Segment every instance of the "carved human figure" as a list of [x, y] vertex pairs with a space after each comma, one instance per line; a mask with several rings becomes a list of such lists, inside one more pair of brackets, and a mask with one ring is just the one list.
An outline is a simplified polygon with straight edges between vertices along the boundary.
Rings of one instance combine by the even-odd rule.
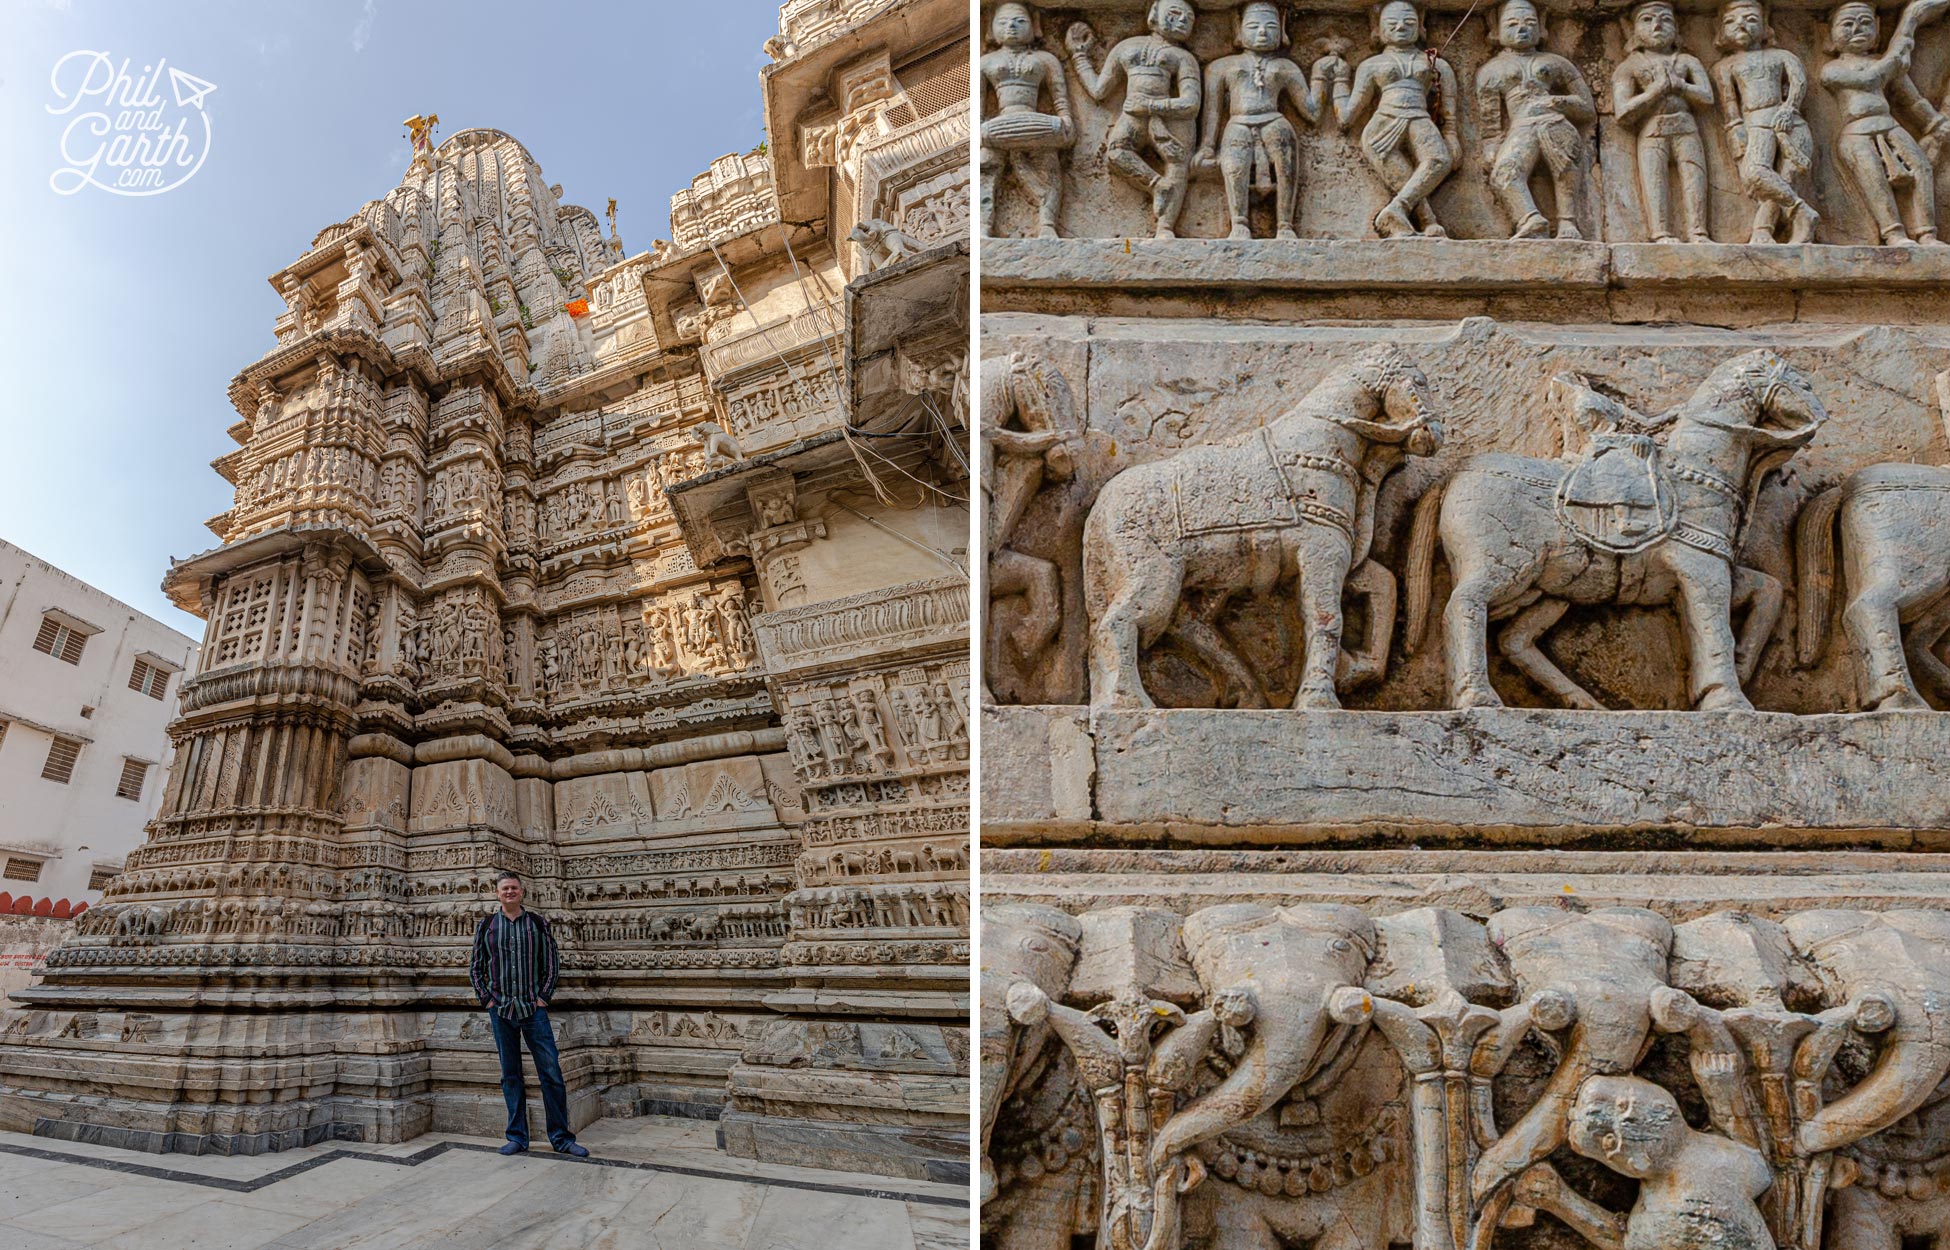
[[702, 659], [707, 659], [711, 641], [711, 630], [707, 611], [694, 599], [682, 605], [680, 612], [685, 646], [692, 655]]
[[1382, 50], [1363, 61], [1350, 77], [1345, 61], [1332, 51], [1315, 64], [1314, 76], [1332, 79], [1333, 118], [1343, 128], [1349, 127], [1372, 107], [1372, 116], [1361, 133], [1360, 152], [1394, 195], [1377, 214], [1373, 224], [1380, 237], [1447, 237], [1428, 198], [1453, 169], [1461, 152], [1456, 130], [1460, 98], [1454, 70], [1447, 60], [1423, 48], [1424, 27], [1420, 10], [1409, 0], [1386, 0], [1375, 13], [1375, 31]]
[[858, 721], [865, 739], [869, 753], [884, 766], [892, 766], [894, 754], [888, 744], [885, 726], [874, 690], [862, 688], [852, 693]]
[[678, 662], [671, 638], [668, 619], [662, 610], [653, 607], [645, 609], [642, 615], [648, 642], [647, 657], [648, 667], [655, 673], [665, 676], [681, 673], [681, 666]]
[[1544, 24], [1533, 0], [1503, 0], [1493, 33], [1501, 49], [1476, 74], [1476, 100], [1482, 133], [1483, 163], [1488, 167], [1491, 187], [1514, 225], [1513, 238], [1543, 238], [1551, 228], [1530, 192], [1529, 183], [1540, 162], [1548, 169], [1555, 193], [1556, 238], [1582, 239], [1579, 223], [1585, 193], [1585, 147], [1581, 128], [1595, 121], [1595, 104], [1583, 76], [1567, 58], [1541, 49]]
[[[1919, 28], [1950, 10], [1950, 0], [1913, 0], [1904, 7], [1888, 47], [1880, 57], [1875, 52], [1880, 32], [1875, 8], [1861, 0], [1848, 0], [1831, 14], [1828, 42], [1834, 57], [1820, 69], [1821, 84], [1834, 98], [1843, 120], [1835, 147], [1845, 181], [1869, 211], [1884, 245], [1937, 244], [1933, 160], [1950, 130], [1950, 122], [1924, 98], [1909, 76]], [[1924, 128], [1921, 144], [1897, 121], [1895, 107], [1909, 114]]]
[[1077, 427], [1076, 404], [1067, 380], [1052, 362], [1024, 353], [1012, 353], [1004, 360], [994, 360], [983, 370], [981, 416], [984, 490], [988, 496], [987, 525], [988, 590], [992, 604], [1019, 597], [1023, 608], [1007, 640], [1027, 662], [1039, 658], [1055, 639], [1062, 625], [1060, 572], [1055, 562], [1011, 548], [1017, 526], [1045, 484], [1071, 481], [1076, 467], [1072, 445]]
[[860, 721], [857, 706], [841, 694], [833, 700], [839, 719], [839, 726], [845, 742], [845, 756], [850, 766], [864, 753], [869, 755], [869, 760], [861, 762], [861, 767], [856, 771], [871, 771], [870, 745]]
[[902, 745], [912, 751], [920, 746], [919, 726], [909, 702], [907, 689], [897, 685], [889, 691], [889, 702], [894, 726]]
[[1286, 100], [1307, 124], [1319, 123], [1326, 73], [1317, 73], [1310, 83], [1306, 70], [1276, 52], [1287, 43], [1283, 16], [1277, 4], [1256, 0], [1240, 9], [1237, 21], [1238, 53], [1215, 60], [1205, 69], [1200, 147], [1193, 163], [1196, 171], [1217, 167], [1223, 177], [1232, 239], [1251, 239], [1249, 216], [1252, 192], [1270, 185], [1274, 192], [1275, 238], [1296, 239], [1299, 168], [1298, 136], [1281, 107]]
[[741, 668], [750, 665], [754, 654], [753, 638], [740, 593], [734, 590], [725, 593], [716, 603], [724, 647], [732, 667]]
[[953, 746], [956, 757], [966, 758], [966, 724], [960, 702], [947, 682], [937, 682], [933, 689], [934, 695], [933, 702], [941, 719], [941, 737], [943, 742]]
[[848, 771], [852, 753], [839, 712], [830, 698], [822, 698], [812, 708], [822, 754], [827, 763], [828, 775], [838, 775]]
[[1631, 1075], [1594, 1075], [1584, 1082], [1571, 1109], [1567, 1138], [1572, 1150], [1640, 1182], [1636, 1202], [1626, 1218], [1621, 1250], [1773, 1250], [1774, 1241], [1756, 1199], [1773, 1184], [1773, 1174], [1761, 1152], [1751, 1146], [1689, 1127], [1671, 1093], [1653, 1082]]
[[1726, 53], [1713, 67], [1712, 76], [1726, 121], [1729, 144], [1738, 160], [1743, 189], [1758, 202], [1750, 244], [1776, 244], [1776, 229], [1785, 214], [1790, 228], [1788, 243], [1800, 244], [1812, 241], [1820, 216], [1794, 185], [1814, 168], [1814, 140], [1802, 111], [1808, 78], [1798, 56], [1775, 45], [1762, 0], [1730, 0], [1721, 6], [1716, 46]]
[[592, 690], [598, 685], [602, 660], [602, 636], [593, 626], [585, 624], [575, 635], [576, 653], [579, 683], [585, 691]]
[[1679, 243], [1669, 175], [1676, 167], [1680, 191], [1678, 210], [1689, 242], [1710, 242], [1705, 151], [1693, 110], [1713, 105], [1713, 86], [1699, 59], [1679, 49], [1676, 17], [1669, 0], [1643, 0], [1630, 10], [1626, 39], [1628, 54], [1612, 73], [1613, 112], [1619, 125], [1636, 133], [1639, 188], [1648, 237], [1655, 243]]
[[[1106, 151], [1110, 171], [1150, 193], [1156, 238], [1173, 239], [1185, 196], [1201, 95], [1199, 68], [1195, 57], [1185, 46], [1193, 32], [1194, 12], [1189, 0], [1151, 0], [1147, 13], [1148, 34], [1123, 39], [1107, 55], [1100, 73], [1095, 63], [1097, 40], [1089, 26], [1078, 21], [1067, 30], [1065, 39], [1073, 67], [1086, 94], [1099, 103], [1106, 101], [1121, 76], [1126, 84], [1122, 110], [1107, 134]], [[1163, 167], [1155, 170], [1143, 154], [1148, 149]]]
[[926, 683], [912, 688], [910, 692], [920, 736], [920, 744], [927, 749], [931, 758], [939, 756], [937, 749], [948, 742], [946, 730], [948, 717], [938, 703], [934, 692]]
[[[995, 47], [980, 58], [981, 76], [996, 99], [996, 113], [982, 120], [980, 156], [980, 225], [983, 236], [993, 236], [997, 188], [1004, 176], [1013, 176], [1036, 203], [1039, 238], [1057, 238], [1062, 189], [1060, 154], [1074, 143], [1075, 132], [1066, 79], [1059, 59], [1034, 45], [1040, 33], [1030, 6], [1012, 1], [996, 6], [989, 31]], [[1051, 103], [1047, 113], [1040, 108], [1046, 92]]]

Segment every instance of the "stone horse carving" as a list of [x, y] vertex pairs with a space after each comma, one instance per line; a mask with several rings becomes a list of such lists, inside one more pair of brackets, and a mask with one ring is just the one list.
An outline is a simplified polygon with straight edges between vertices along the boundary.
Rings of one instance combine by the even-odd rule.
[[[1139, 672], [1139, 653], [1171, 631], [1223, 674], [1244, 705], [1254, 705], [1259, 683], [1214, 624], [1229, 598], [1243, 592], [1269, 593], [1288, 574], [1296, 574], [1305, 632], [1305, 665], [1295, 707], [1338, 708], [1337, 681], [1355, 675], [1355, 665], [1343, 665], [1341, 601], [1350, 580], [1371, 595], [1368, 651], [1384, 655], [1396, 603], [1393, 577], [1369, 559], [1375, 496], [1381, 481], [1409, 455], [1432, 456], [1442, 444], [1442, 429], [1423, 373], [1398, 350], [1385, 346], [1329, 376], [1272, 424], [1225, 444], [1187, 449], [1170, 458], [1124, 471], [1107, 483], [1086, 521], [1083, 546], [1084, 592], [1091, 625], [1090, 685], [1092, 706], [1152, 707]], [[1202, 611], [1181, 608], [1186, 591], [1204, 592]], [[1372, 653], [1363, 672], [1379, 676]]]
[[[1933, 650], [1950, 628], [1950, 467], [1886, 463], [1867, 466], [1808, 503], [1797, 522], [1798, 627], [1797, 664], [1811, 668], [1826, 650], [1833, 593], [1841, 583], [1833, 552], [1838, 516], [1844, 567], [1854, 583], [1842, 618], [1860, 672], [1862, 701], [1870, 710], [1928, 709], [1914, 678], [1921, 675], [1942, 699], [1950, 699], [1950, 669]], [[1949, 373], [1938, 378], [1939, 395], [1950, 399]], [[1946, 429], [1950, 431], [1950, 408], [1944, 408]]]
[[[1548, 659], [1537, 643], [1572, 604], [1677, 605], [1688, 638], [1690, 701], [1700, 710], [1751, 709], [1741, 685], [1754, 671], [1779, 615], [1784, 592], [1777, 578], [1738, 563], [1746, 518], [1765, 476], [1811, 439], [1828, 417], [1806, 377], [1768, 350], [1757, 350], [1723, 362], [1678, 409], [1653, 419], [1641, 417], [1568, 375], [1553, 380], [1552, 399], [1594, 437], [1579, 465], [1491, 453], [1470, 458], [1445, 487], [1430, 491], [1416, 506], [1407, 571], [1407, 646], [1413, 652], [1426, 628], [1437, 538], [1447, 555], [1455, 583], [1444, 615], [1444, 644], [1451, 704], [1458, 708], [1501, 706], [1488, 675], [1487, 627], [1506, 618], [1499, 649], [1520, 669], [1570, 706], [1596, 710], [1604, 706]], [[1740, 605], [1749, 609], [1736, 647], [1730, 615]], [[1662, 447], [1647, 437], [1655, 429], [1664, 434]]]

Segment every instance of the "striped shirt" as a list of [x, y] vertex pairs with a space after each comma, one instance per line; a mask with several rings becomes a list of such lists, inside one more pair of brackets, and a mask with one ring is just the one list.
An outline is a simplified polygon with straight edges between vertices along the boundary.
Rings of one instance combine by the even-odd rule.
[[470, 978], [478, 999], [505, 1019], [520, 1020], [532, 1015], [537, 1000], [551, 1000], [559, 974], [559, 957], [556, 944], [543, 917], [525, 910], [512, 921], [499, 909], [478, 923], [470, 963]]

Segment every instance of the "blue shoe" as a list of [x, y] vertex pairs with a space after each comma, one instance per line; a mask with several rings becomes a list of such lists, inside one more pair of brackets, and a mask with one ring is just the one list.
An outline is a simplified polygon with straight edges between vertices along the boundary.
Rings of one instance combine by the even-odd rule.
[[585, 1158], [589, 1156], [589, 1151], [577, 1142], [571, 1141], [567, 1144], [555, 1147], [556, 1153], [562, 1153], [575, 1158]]
[[509, 1141], [499, 1148], [499, 1155], [510, 1156], [525, 1152], [528, 1148], [525, 1144]]

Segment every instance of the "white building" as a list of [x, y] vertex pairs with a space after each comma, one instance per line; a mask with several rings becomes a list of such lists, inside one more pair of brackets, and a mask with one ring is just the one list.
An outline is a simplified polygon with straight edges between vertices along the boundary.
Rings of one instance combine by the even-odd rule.
[[64, 915], [76, 905], [92, 902], [144, 837], [143, 828], [160, 807], [170, 747], [164, 728], [176, 712], [181, 674], [192, 667], [196, 641], [14, 546], [0, 540], [0, 902], [0, 911]]

